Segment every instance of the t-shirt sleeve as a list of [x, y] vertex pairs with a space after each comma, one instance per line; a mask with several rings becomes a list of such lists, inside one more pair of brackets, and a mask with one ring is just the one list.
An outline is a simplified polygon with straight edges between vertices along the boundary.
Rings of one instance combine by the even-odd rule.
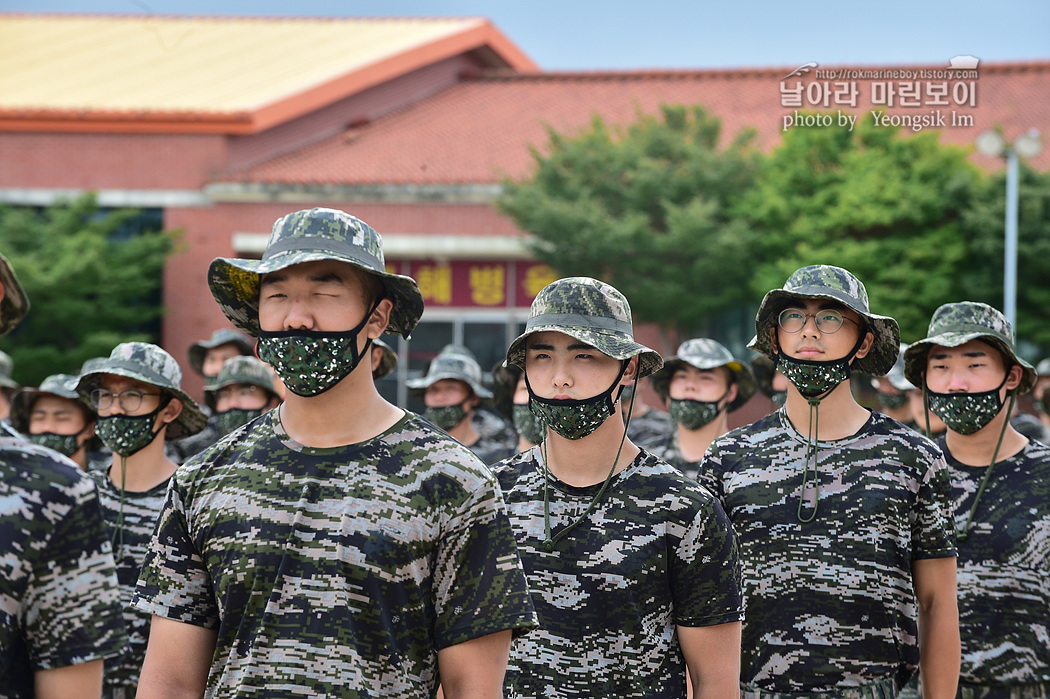
[[912, 544], [912, 556], [913, 560], [956, 556], [955, 528], [952, 515], [951, 486], [948, 468], [943, 456], [938, 452], [930, 460], [921, 482], [911, 520]]
[[212, 592], [210, 576], [203, 559], [189, 532], [184, 498], [177, 481], [174, 477], [170, 482], [166, 500], [144, 560], [132, 605], [139, 610], [162, 617], [211, 629], [219, 628], [219, 614]]
[[125, 644], [125, 634], [114, 560], [93, 481], [83, 476], [70, 486], [68, 512], [55, 523], [43, 554], [37, 558], [26, 590], [24, 614], [25, 632], [33, 669], [54, 669], [117, 655]]
[[672, 554], [671, 571], [676, 625], [692, 627], [709, 626], [743, 620], [742, 578], [735, 535], [731, 524], [719, 502], [705, 495], [704, 504], [688, 524]]
[[485, 472], [472, 487], [465, 489], [458, 501], [451, 503], [435, 562], [434, 578], [436, 619], [435, 626], [436, 647], [440, 649], [493, 633], [510, 629], [517, 635], [539, 624], [528, 592], [527, 583], [501, 492], [494, 478]]

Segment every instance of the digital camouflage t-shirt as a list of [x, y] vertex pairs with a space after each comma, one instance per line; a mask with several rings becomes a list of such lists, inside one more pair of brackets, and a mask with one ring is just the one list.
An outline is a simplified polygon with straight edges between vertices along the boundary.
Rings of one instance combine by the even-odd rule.
[[688, 477], [694, 480], [700, 481], [699, 474], [700, 461], [688, 461], [683, 457], [679, 444], [676, 430], [647, 444], [644, 448], [654, 455], [672, 465]]
[[[113, 484], [106, 469], [89, 473], [96, 481], [103, 514], [113, 547], [128, 643], [120, 657], [107, 659], [105, 663], [104, 697], [121, 688], [128, 690], [130, 697], [134, 695], [148, 643], [151, 615], [131, 607], [138, 577], [159, 516], [165, 503], [168, 480], [145, 492], [125, 492], [122, 506], [120, 488]], [[118, 530], [118, 522], [123, 522]]]
[[[541, 627], [514, 642], [505, 683], [507, 697], [686, 697], [685, 670], [675, 626], [699, 627], [739, 621], [742, 617], [739, 565], [733, 532], [721, 507], [711, 494], [662, 461], [642, 451], [632, 464], [613, 477], [594, 510], [549, 552], [544, 547], [544, 497], [540, 447], [530, 448], [494, 468], [503, 488]], [[548, 484], [552, 536], [582, 515], [601, 486], [573, 487], [551, 477]]]
[[[967, 537], [958, 541], [958, 593], [962, 655], [961, 678], [964, 682], [982, 685], [1010, 685], [1046, 682], [1050, 677], [1050, 447], [1031, 441], [1021, 453], [995, 464], [977, 506]], [[956, 527], [963, 528], [987, 467], [966, 466], [951, 457], [942, 439], [939, 443], [945, 452], [951, 476]]]
[[439, 679], [435, 651], [494, 632], [535, 626], [535, 617], [499, 488], [487, 467], [463, 447], [410, 413], [383, 434], [361, 443], [326, 449], [304, 447], [287, 437], [274, 410], [238, 429], [176, 471], [138, 586], [135, 603], [142, 611], [217, 630], [218, 640], [207, 683], [209, 696], [432, 697]]
[[[915, 671], [918, 660], [916, 615], [911, 567], [914, 560], [955, 556], [954, 535], [950, 519], [948, 470], [935, 444], [886, 416], [874, 412], [858, 433], [843, 439], [819, 442], [816, 472], [820, 500], [813, 521], [801, 523], [799, 508], [808, 438], [794, 429], [783, 409], [715, 440], [701, 465], [701, 477], [712, 484], [737, 532], [743, 571], [746, 612], [742, 642], [742, 684], [777, 692], [824, 692], [894, 679], [903, 684]], [[814, 516], [812, 468], [801, 518]]]
[[114, 564], [94, 485], [72, 462], [45, 448], [3, 437], [0, 441], [0, 695], [14, 699], [34, 696], [34, 671], [59, 668], [113, 656], [120, 652], [125, 640]]

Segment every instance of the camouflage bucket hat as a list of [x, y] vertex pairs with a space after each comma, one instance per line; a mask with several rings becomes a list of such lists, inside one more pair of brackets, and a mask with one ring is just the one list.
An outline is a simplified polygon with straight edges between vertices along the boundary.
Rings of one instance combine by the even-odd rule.
[[252, 355], [254, 351], [254, 342], [248, 337], [239, 331], [229, 328], [222, 328], [215, 331], [208, 340], [193, 343], [188, 350], [188, 354], [191, 365], [196, 372], [203, 375], [203, 364], [208, 351], [217, 347], [227, 344], [233, 344], [237, 345], [242, 355]]
[[935, 312], [928, 327], [927, 337], [910, 345], [905, 353], [905, 373], [908, 380], [917, 386], [923, 386], [928, 353], [933, 346], [957, 347], [977, 338], [997, 348], [1009, 361], [1022, 367], [1023, 376], [1017, 390], [1019, 394], [1028, 393], [1034, 386], [1038, 376], [1035, 368], [1016, 354], [1013, 327], [1002, 313], [987, 304], [976, 302], [960, 302], [941, 305]]
[[676, 370], [685, 364], [704, 370], [725, 367], [732, 372], [737, 387], [737, 396], [728, 406], [730, 411], [737, 409], [749, 400], [756, 390], [755, 380], [749, 367], [734, 359], [730, 351], [718, 342], [707, 338], [694, 338], [682, 343], [674, 356], [666, 358], [662, 369], [655, 373], [651, 379], [653, 388], [661, 397], [668, 398], [670, 382]]
[[3, 298], [0, 302], [0, 335], [5, 335], [17, 326], [26, 315], [30, 306], [28, 298], [19, 282], [13, 269], [5, 257], [0, 253], [0, 281], [4, 288]]
[[431, 363], [425, 377], [410, 380], [406, 382], [406, 386], [416, 392], [421, 392], [439, 380], [450, 379], [462, 381], [468, 384], [476, 395], [481, 398], [492, 398], [492, 393], [482, 384], [482, 371], [477, 361], [471, 352], [465, 347], [454, 345], [447, 345]]
[[621, 360], [639, 356], [638, 379], [653, 374], [663, 365], [660, 353], [634, 341], [631, 309], [624, 295], [610, 285], [590, 277], [572, 277], [558, 280], [543, 288], [533, 301], [524, 333], [514, 340], [509, 348], [506, 362], [524, 368], [526, 341], [529, 335], [539, 332], [550, 331], [560, 332], [592, 346], [606, 355]]
[[874, 342], [867, 355], [852, 362], [853, 371], [874, 376], [883, 376], [891, 369], [899, 353], [900, 334], [897, 322], [891, 317], [877, 315], [870, 312], [867, 293], [863, 283], [848, 270], [828, 265], [814, 265], [801, 268], [790, 276], [782, 289], [774, 289], [766, 294], [756, 316], [756, 335], [748, 347], [773, 359], [777, 353], [770, 335], [770, 330], [776, 328], [778, 312], [798, 299], [824, 299], [839, 303], [859, 314], [866, 321], [867, 329], [874, 334]]
[[391, 374], [396, 368], [398, 361], [398, 357], [396, 353], [389, 344], [376, 337], [372, 344], [381, 350], [381, 358], [379, 366], [373, 373], [373, 379], [376, 380], [383, 378]]
[[0, 350], [0, 387], [12, 389], [18, 389], [20, 386], [12, 377], [14, 365], [12, 358], [6, 353]]
[[237, 356], [229, 359], [224, 362], [218, 375], [206, 384], [204, 392], [206, 404], [211, 408], [215, 408], [218, 390], [228, 386], [238, 384], [247, 384], [257, 386], [264, 389], [274, 396], [278, 395], [276, 390], [273, 370], [267, 364], [252, 356]]
[[1036, 372], [1039, 376], [1043, 376], [1050, 375], [1050, 358], [1043, 358], [1036, 366]]
[[901, 342], [899, 355], [893, 366], [886, 376], [892, 386], [900, 391], [908, 391], [917, 387], [907, 379], [905, 372], [905, 354], [909, 345]]
[[334, 209], [314, 208], [289, 214], [276, 221], [261, 260], [230, 258], [217, 258], [210, 265], [208, 275], [210, 289], [221, 310], [234, 325], [253, 337], [259, 336], [258, 301], [260, 280], [262, 275], [305, 262], [331, 260], [348, 263], [379, 278], [383, 284], [386, 296], [393, 301], [388, 330], [407, 339], [423, 312], [424, 301], [415, 281], [410, 277], [386, 272], [381, 237], [375, 230], [352, 215]]
[[46, 377], [38, 387], [24, 387], [12, 396], [10, 419], [11, 423], [16, 429], [24, 434], [28, 434], [30, 411], [32, 405], [40, 395], [52, 395], [75, 401], [84, 406], [88, 413], [94, 413], [93, 409], [81, 400], [76, 388], [79, 377], [75, 375], [65, 374], [57, 374]]
[[153, 344], [138, 342], [126, 342], [116, 346], [106, 360], [92, 360], [91, 371], [81, 375], [76, 389], [82, 400], [88, 402], [91, 391], [97, 384], [102, 374], [110, 374], [134, 379], [165, 390], [181, 401], [184, 406], [177, 418], [168, 425], [165, 440], [170, 441], [195, 434], [201, 431], [207, 422], [207, 418], [195, 401], [180, 388], [182, 373], [177, 362], [168, 352]]

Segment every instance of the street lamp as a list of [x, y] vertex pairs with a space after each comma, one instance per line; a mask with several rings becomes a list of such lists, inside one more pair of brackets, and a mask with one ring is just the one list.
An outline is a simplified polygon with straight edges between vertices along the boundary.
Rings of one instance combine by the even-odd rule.
[[998, 131], [991, 130], [981, 133], [976, 140], [977, 151], [987, 156], [1004, 157], [1007, 162], [1007, 181], [1005, 227], [1004, 272], [1004, 314], [1016, 330], [1017, 239], [1018, 213], [1018, 157], [1033, 158], [1041, 152], [1042, 147], [1039, 131], [1033, 128], [1018, 137], [1013, 144], [1008, 144]]

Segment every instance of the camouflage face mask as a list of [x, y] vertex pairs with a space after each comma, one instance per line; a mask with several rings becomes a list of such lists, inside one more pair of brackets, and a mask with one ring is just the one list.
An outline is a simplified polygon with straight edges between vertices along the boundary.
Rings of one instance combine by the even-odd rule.
[[774, 391], [770, 397], [775, 406], [779, 408], [783, 407], [785, 405], [787, 397], [787, 393], [786, 389], [781, 391]]
[[697, 430], [711, 423], [719, 414], [724, 406], [719, 406], [728, 393], [715, 401], [706, 401], [679, 399], [670, 399], [669, 414], [673, 421], [688, 430]]
[[880, 404], [887, 409], [892, 410], [900, 409], [906, 405], [908, 401], [907, 395], [903, 393], [897, 394], [893, 394], [878, 392], [878, 399]]
[[535, 444], [542, 442], [545, 434], [545, 425], [530, 409], [528, 404], [515, 404], [513, 407], [513, 420], [515, 429], [521, 438], [528, 442]]
[[423, 417], [442, 429], [447, 431], [453, 428], [465, 419], [466, 415], [466, 411], [462, 404], [445, 406], [435, 407], [426, 407]]
[[217, 425], [219, 431], [221, 435], [225, 435], [252, 420], [260, 416], [266, 412], [265, 408], [251, 409], [232, 408], [232, 409], [216, 413]]
[[1003, 405], [999, 392], [1006, 381], [1008, 374], [997, 388], [988, 391], [972, 393], [938, 393], [927, 390], [929, 409], [943, 421], [949, 430], [964, 435], [974, 434], [983, 428], [1002, 411]]
[[171, 399], [164, 401], [152, 412], [142, 415], [114, 415], [106, 417], [99, 416], [96, 425], [96, 433], [103, 443], [115, 453], [121, 456], [128, 457], [143, 449], [153, 442], [163, 429], [164, 425], [153, 431], [154, 419]]
[[382, 299], [377, 299], [372, 308], [358, 325], [351, 330], [338, 332], [325, 332], [298, 330], [269, 332], [259, 330], [258, 354], [260, 359], [274, 368], [288, 390], [299, 396], [312, 397], [331, 389], [350, 374], [361, 362], [362, 357], [370, 355], [369, 350], [372, 340], [368, 339], [363, 350], [358, 351], [357, 338]]
[[795, 359], [778, 350], [774, 363], [775, 369], [785, 376], [799, 391], [807, 399], [822, 397], [840, 384], [849, 379], [851, 375], [850, 363], [865, 339], [865, 332], [861, 332], [852, 350], [842, 359], [827, 361], [815, 361]]
[[79, 435], [63, 435], [52, 433], [29, 434], [28, 438], [33, 443], [53, 450], [65, 456], [71, 456], [76, 453], [80, 446], [77, 440]]
[[623, 388], [619, 383], [629, 363], [625, 360], [617, 377], [607, 390], [593, 397], [579, 400], [567, 399], [558, 400], [541, 398], [534, 393], [529, 382], [527, 373], [525, 374], [526, 384], [529, 394], [529, 407], [540, 420], [565, 439], [576, 440], [591, 434], [616, 412], [616, 403]]

